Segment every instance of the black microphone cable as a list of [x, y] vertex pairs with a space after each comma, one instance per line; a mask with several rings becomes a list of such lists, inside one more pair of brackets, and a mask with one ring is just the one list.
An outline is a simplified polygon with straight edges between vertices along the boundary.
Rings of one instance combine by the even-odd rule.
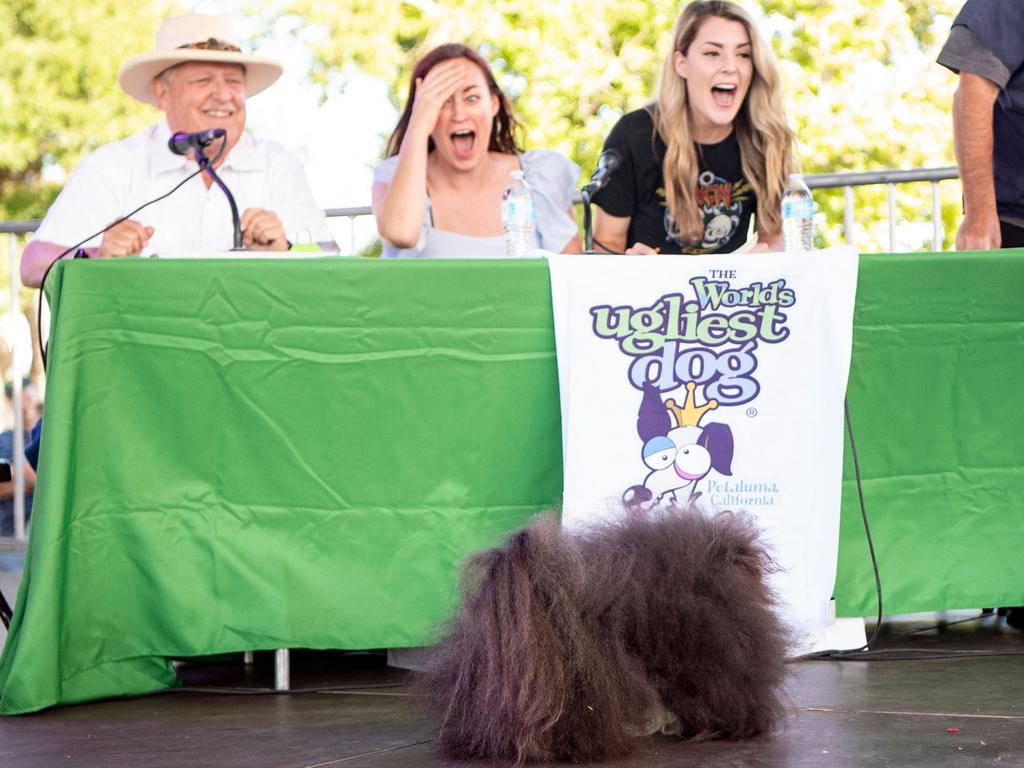
[[[202, 166], [190, 174], [166, 193], [143, 204], [130, 212], [60, 253], [45, 269], [39, 284], [40, 297], [37, 308], [37, 337], [40, 341], [40, 350], [44, 373], [47, 369], [48, 359], [47, 351], [48, 345], [42, 343], [41, 319], [42, 315], [43, 294], [47, 278], [56, 264], [71, 252], [75, 251], [87, 242], [128, 219], [143, 209], [168, 197], [193, 178], [205, 171]], [[216, 163], [223, 154], [226, 144], [226, 136], [225, 136], [212, 163]]]
[[621, 253], [610, 248], [604, 244], [595, 237], [591, 237], [593, 244], [598, 246], [604, 250], [607, 254], [618, 255], [625, 255]]
[[869, 650], [879, 635], [883, 613], [883, 596], [877, 560], [865, 505], [859, 461], [850, 414], [848, 401], [844, 396], [844, 414], [845, 424], [851, 450], [860, 509], [874, 575], [877, 599], [877, 616], [875, 626], [870, 637], [864, 645], [854, 649], [831, 649], [814, 652], [795, 657], [789, 661], [828, 660], [844, 660], [853, 658], [862, 652]]

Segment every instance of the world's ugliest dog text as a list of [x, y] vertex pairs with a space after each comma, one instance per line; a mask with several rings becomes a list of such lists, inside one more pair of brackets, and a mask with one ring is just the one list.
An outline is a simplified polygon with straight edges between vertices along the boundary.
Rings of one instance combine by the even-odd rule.
[[786, 309], [796, 304], [796, 294], [782, 278], [767, 283], [755, 282], [742, 287], [733, 287], [729, 281], [695, 277], [690, 280], [691, 296], [678, 292], [665, 294], [648, 307], [598, 305], [591, 308], [593, 333], [600, 338], [616, 339], [623, 353], [634, 358], [627, 375], [633, 386], [641, 390], [645, 382], [650, 382], [663, 392], [675, 389], [685, 382], [704, 384], [706, 397], [717, 399], [722, 405], [739, 405], [755, 399], [760, 387], [753, 375], [758, 363], [755, 353], [759, 342], [773, 345], [789, 337]]

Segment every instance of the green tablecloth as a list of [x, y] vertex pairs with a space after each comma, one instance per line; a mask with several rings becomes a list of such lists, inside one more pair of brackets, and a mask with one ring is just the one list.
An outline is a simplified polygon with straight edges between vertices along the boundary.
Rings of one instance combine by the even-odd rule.
[[[495, 543], [503, 533], [559, 501], [561, 470], [557, 375], [546, 264], [533, 261], [383, 262], [324, 258], [300, 261], [81, 261], [61, 265], [55, 274], [50, 372], [40, 477], [24, 578], [11, 634], [0, 663], [0, 712], [19, 713], [54, 705], [160, 689], [177, 681], [167, 658], [276, 647], [361, 648], [429, 643], [457, 598], [458, 566], [468, 553]], [[1024, 255], [862, 256], [849, 398], [888, 612], [1024, 603], [1024, 516], [1017, 501], [1024, 489], [1024, 439], [1016, 400], [1024, 348], [1018, 290], [1024, 283]], [[874, 587], [848, 459], [836, 600], [843, 616], [874, 613]]]
[[[847, 396], [860, 460], [866, 506], [878, 559], [886, 614], [1024, 604], [1024, 421], [1021, 389], [1024, 376], [1024, 249], [993, 252], [880, 255], [861, 255], [854, 321], [853, 352]], [[876, 610], [875, 586], [858, 503], [850, 450], [846, 449], [838, 575], [835, 593], [839, 615], [873, 615]]]

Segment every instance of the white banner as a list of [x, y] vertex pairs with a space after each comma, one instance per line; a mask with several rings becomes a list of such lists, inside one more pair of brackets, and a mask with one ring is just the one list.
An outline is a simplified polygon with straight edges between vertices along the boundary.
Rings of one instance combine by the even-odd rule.
[[824, 635], [837, 561], [843, 449], [843, 401], [849, 368], [858, 256], [847, 247], [799, 254], [730, 254], [711, 256], [552, 256], [550, 262], [563, 422], [564, 481], [563, 524], [580, 525], [608, 514], [622, 514], [621, 498], [636, 515], [655, 515], [672, 503], [684, 506], [691, 500], [706, 513], [723, 510], [741, 511], [755, 517], [781, 571], [770, 578], [785, 619], [798, 635], [799, 651], [818, 646]]

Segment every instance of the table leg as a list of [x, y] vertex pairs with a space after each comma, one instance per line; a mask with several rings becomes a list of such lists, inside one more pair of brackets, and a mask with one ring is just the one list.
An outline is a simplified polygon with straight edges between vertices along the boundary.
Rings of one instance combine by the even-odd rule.
[[279, 649], [275, 651], [275, 690], [282, 691], [287, 691], [290, 687], [290, 657], [288, 649]]

